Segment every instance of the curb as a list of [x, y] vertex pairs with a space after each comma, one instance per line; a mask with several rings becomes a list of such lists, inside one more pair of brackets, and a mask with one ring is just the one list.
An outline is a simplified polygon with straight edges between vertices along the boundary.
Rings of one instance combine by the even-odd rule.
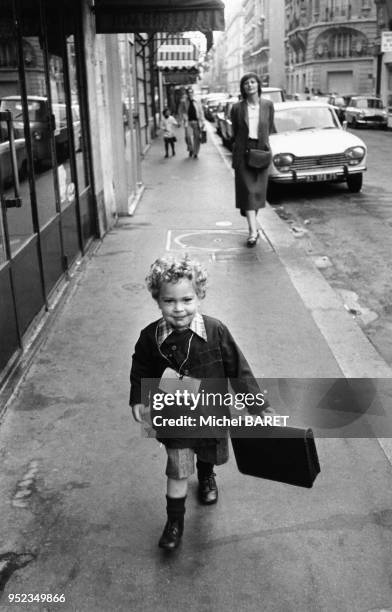
[[323, 336], [328, 344], [344, 376], [348, 378], [392, 378], [392, 369], [379, 354], [358, 325], [344, 308], [342, 301], [298, 243], [287, 226], [278, 216], [268, 203], [259, 220], [262, 231], [283, 264], [294, 286]]

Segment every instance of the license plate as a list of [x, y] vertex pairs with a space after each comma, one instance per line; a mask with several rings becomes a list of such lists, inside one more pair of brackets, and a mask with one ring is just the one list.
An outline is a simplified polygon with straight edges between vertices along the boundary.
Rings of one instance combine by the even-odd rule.
[[309, 175], [305, 177], [305, 181], [310, 182], [317, 182], [328, 181], [332, 180], [336, 178], [336, 174], [330, 173], [326, 173], [328, 174]]

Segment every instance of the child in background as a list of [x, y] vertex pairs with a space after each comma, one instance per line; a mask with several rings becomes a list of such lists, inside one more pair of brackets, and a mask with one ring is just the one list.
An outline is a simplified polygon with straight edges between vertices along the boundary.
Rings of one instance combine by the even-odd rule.
[[175, 154], [175, 147], [176, 137], [174, 133], [174, 127], [178, 127], [178, 124], [175, 118], [170, 114], [170, 110], [166, 107], [163, 111], [163, 117], [161, 123], [161, 129], [163, 130], [165, 150], [165, 158], [169, 158], [169, 144], [172, 151], [172, 156], [176, 155]]
[[[164, 381], [170, 378], [196, 387], [200, 390], [214, 379], [218, 380], [222, 394], [228, 390], [228, 380], [235, 392], [246, 392], [255, 396], [260, 389], [246, 360], [226, 326], [217, 319], [199, 313], [199, 302], [205, 297], [207, 277], [206, 271], [200, 263], [185, 256], [176, 258], [164, 257], [154, 262], [146, 279], [148, 288], [162, 313], [162, 317], [142, 330], [134, 351], [130, 378], [131, 382], [130, 403], [135, 421], [142, 422], [142, 414], [148, 401], [142, 386], [142, 379], [154, 379]], [[226, 432], [222, 437], [171, 437], [166, 439], [157, 437], [166, 447], [167, 457], [166, 473], [167, 479], [167, 521], [158, 546], [168, 551], [175, 549], [179, 544], [183, 531], [188, 479], [194, 472], [195, 455], [199, 486], [198, 491], [199, 501], [203, 504], [215, 504], [218, 498], [218, 491], [215, 479], [214, 465], [220, 465], [228, 461], [228, 437]], [[260, 403], [247, 408], [250, 414], [262, 414], [270, 412], [267, 400], [260, 408]]]

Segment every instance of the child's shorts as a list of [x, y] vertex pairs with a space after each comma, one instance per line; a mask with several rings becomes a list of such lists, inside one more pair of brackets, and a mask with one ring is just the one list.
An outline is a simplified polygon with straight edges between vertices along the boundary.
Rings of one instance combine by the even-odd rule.
[[216, 441], [214, 440], [195, 440], [191, 448], [170, 448], [166, 447], [167, 456], [166, 475], [170, 478], [177, 479], [186, 478], [192, 475], [195, 471], [194, 460], [196, 455], [199, 460], [217, 465], [220, 465], [227, 462], [229, 457], [228, 442], [228, 438], [222, 438]]

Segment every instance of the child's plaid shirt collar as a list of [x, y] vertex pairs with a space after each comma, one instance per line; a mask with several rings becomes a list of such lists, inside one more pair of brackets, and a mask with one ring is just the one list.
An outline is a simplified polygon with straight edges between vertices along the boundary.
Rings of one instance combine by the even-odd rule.
[[[207, 335], [203, 318], [200, 313], [196, 313], [189, 327], [194, 333], [207, 342]], [[175, 331], [173, 327], [167, 323], [163, 318], [158, 322], [156, 334], [157, 341], [159, 348], [162, 344], [173, 331]]]

